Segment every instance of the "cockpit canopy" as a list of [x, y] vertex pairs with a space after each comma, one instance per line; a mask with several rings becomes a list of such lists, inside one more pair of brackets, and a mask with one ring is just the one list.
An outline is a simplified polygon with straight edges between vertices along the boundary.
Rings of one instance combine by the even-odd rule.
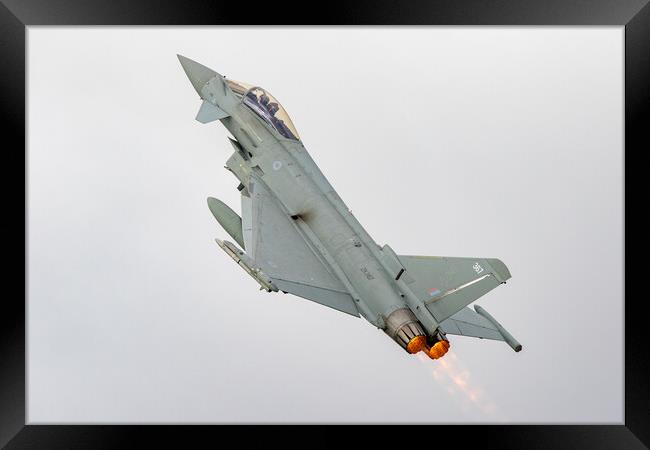
[[285, 110], [275, 98], [269, 93], [260, 87], [256, 87], [230, 79], [226, 79], [228, 86], [237, 96], [242, 98], [244, 104], [263, 120], [286, 138], [294, 140], [300, 140], [294, 125]]

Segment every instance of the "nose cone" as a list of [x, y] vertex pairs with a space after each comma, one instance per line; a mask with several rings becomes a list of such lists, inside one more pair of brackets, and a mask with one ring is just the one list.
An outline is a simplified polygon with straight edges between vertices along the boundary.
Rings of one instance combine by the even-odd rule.
[[198, 94], [202, 97], [201, 91], [207, 82], [220, 74], [192, 60], [181, 55], [177, 55], [178, 58], [185, 72]]

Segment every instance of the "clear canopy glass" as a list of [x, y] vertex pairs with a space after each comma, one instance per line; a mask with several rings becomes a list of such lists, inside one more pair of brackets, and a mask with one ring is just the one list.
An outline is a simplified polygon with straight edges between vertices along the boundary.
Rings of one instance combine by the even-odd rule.
[[283, 136], [289, 139], [300, 140], [299, 136], [295, 127], [285, 110], [275, 98], [270, 93], [259, 87], [254, 87], [245, 83], [227, 79], [226, 81], [231, 90], [237, 95], [243, 98], [243, 103], [263, 120], [276, 130]]
[[237, 96], [242, 97], [246, 94], [247, 91], [253, 87], [253, 86], [246, 83], [241, 82], [229, 79], [225, 79], [228, 86]]

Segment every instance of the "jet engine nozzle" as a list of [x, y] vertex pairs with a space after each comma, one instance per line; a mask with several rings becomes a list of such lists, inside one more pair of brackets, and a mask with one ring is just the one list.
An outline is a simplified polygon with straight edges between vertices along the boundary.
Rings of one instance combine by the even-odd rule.
[[445, 340], [440, 340], [435, 343], [432, 347], [428, 349], [427, 354], [431, 359], [439, 359], [447, 353], [450, 346], [449, 342]]
[[419, 352], [426, 348], [426, 337], [422, 335], [417, 335], [408, 342], [406, 348], [409, 353], [414, 354]]
[[385, 332], [409, 353], [417, 353], [426, 347], [426, 336], [424, 331], [414, 315], [408, 308], [401, 308], [392, 312], [386, 319], [386, 325]]

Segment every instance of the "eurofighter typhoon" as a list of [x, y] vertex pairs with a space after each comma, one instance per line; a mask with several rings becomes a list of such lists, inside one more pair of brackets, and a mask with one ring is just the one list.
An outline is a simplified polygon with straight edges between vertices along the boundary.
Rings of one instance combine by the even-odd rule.
[[357, 317], [361, 316], [384, 332], [408, 353], [425, 352], [432, 360], [442, 357], [449, 349], [448, 335], [458, 335], [504, 341], [518, 353], [523, 346], [498, 322], [479, 305], [470, 310], [468, 305], [510, 278], [506, 265], [498, 259], [399, 255], [389, 245], [379, 246], [358, 222], [307, 152], [291, 120], [279, 102], [263, 88], [229, 79], [198, 63], [178, 54], [182, 67], [202, 101], [196, 120], [204, 124], [219, 120], [235, 139], [229, 139], [234, 150], [225, 166], [239, 181], [238, 189], [241, 194], [241, 217], [219, 199], [207, 198], [208, 207], [216, 219], [237, 244], [217, 239], [215, 243], [266, 291], [289, 293]]

